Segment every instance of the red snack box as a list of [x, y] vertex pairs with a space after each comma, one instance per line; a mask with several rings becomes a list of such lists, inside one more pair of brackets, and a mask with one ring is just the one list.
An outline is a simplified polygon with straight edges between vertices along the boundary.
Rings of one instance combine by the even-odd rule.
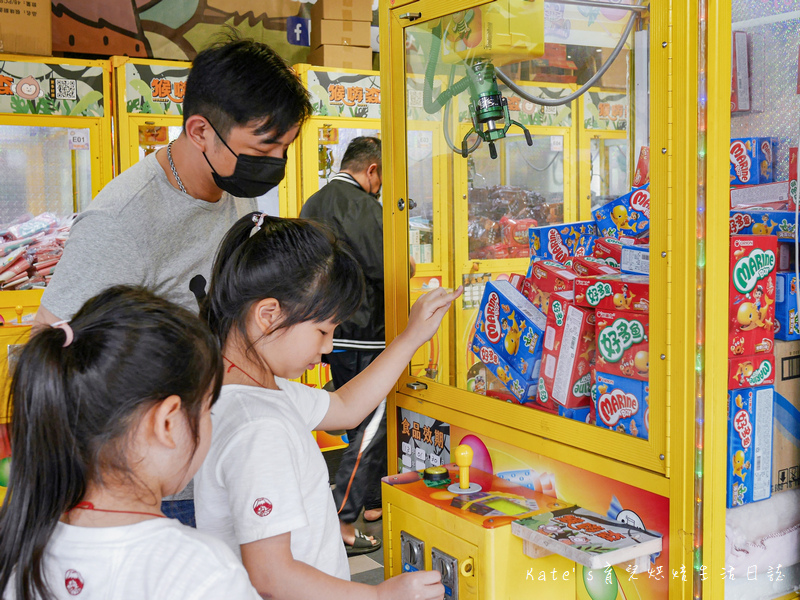
[[765, 355], [729, 358], [729, 382], [727, 386], [729, 390], [751, 387], [757, 387], [775, 384], [775, 363], [773, 354]]
[[574, 306], [567, 295], [556, 293], [551, 296], [551, 308], [547, 321], [544, 337], [542, 362], [540, 378], [549, 399], [566, 408], [575, 408], [589, 405], [591, 401], [591, 366], [595, 353], [595, 318], [594, 311]]
[[649, 276], [643, 275], [617, 274], [613, 275], [578, 277], [574, 280], [575, 304], [577, 305], [600, 309], [629, 311], [645, 313], [649, 312]]
[[532, 288], [528, 298], [534, 305], [545, 314], [548, 314], [550, 295], [555, 292], [568, 291], [573, 290], [573, 284], [576, 274], [563, 265], [554, 261], [545, 259], [534, 259], [530, 266], [530, 275], [529, 279]]
[[597, 342], [596, 369], [602, 372], [642, 381], [649, 381], [649, 315], [645, 313], [634, 313], [623, 311], [596, 310], [596, 338]]
[[621, 249], [622, 243], [620, 240], [612, 238], [601, 238], [595, 241], [592, 256], [595, 258], [604, 260], [607, 264], [613, 267], [619, 268], [621, 263]]
[[777, 237], [773, 235], [731, 235], [730, 250], [729, 338], [729, 358], [762, 354], [772, 354], [774, 345], [774, 337], [776, 274]]
[[634, 188], [643, 186], [649, 182], [649, 147], [645, 146], [642, 146], [638, 159], [637, 165], [632, 184]]
[[798, 189], [797, 166], [797, 160], [798, 148], [794, 147], [790, 148], [789, 157], [789, 190], [788, 190], [790, 201], [790, 208], [794, 210], [794, 206], [798, 201]]
[[579, 276], [610, 275], [620, 273], [620, 269], [609, 265], [605, 260], [594, 257], [574, 257], [571, 266], [574, 272]]

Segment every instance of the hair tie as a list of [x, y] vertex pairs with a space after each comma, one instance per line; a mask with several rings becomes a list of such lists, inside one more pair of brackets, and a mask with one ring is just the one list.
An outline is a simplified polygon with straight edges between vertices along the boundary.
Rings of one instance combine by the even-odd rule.
[[263, 212], [260, 216], [253, 215], [253, 220], [256, 224], [250, 231], [249, 237], [251, 237], [257, 233], [261, 229], [263, 222], [265, 218], [269, 214], [267, 212]]
[[63, 320], [58, 322], [51, 324], [51, 327], [61, 329], [65, 332], [66, 339], [62, 347], [68, 347], [73, 341], [74, 337], [74, 333], [72, 329], [67, 320]]

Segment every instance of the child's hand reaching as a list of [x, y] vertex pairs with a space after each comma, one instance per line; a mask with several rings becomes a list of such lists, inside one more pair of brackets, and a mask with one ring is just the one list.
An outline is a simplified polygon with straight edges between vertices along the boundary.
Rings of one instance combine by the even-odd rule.
[[445, 314], [450, 307], [453, 301], [457, 299], [463, 291], [463, 286], [459, 286], [455, 291], [449, 292], [442, 288], [438, 288], [421, 296], [414, 304], [411, 309], [407, 326], [402, 334], [415, 342], [418, 347], [432, 338], [438, 329]]
[[441, 600], [444, 596], [445, 589], [441, 582], [441, 574], [437, 571], [420, 571], [411, 573], [404, 573], [387, 580], [377, 586], [378, 600]]

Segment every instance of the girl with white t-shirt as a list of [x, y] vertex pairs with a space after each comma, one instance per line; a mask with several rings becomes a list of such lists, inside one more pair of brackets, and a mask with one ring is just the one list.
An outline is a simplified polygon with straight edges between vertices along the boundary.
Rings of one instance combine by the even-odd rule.
[[213, 269], [210, 288], [201, 308], [221, 346], [226, 367], [222, 391], [213, 415], [214, 430], [209, 456], [194, 479], [197, 528], [222, 538], [241, 558], [255, 587], [263, 596], [283, 600], [310, 598], [343, 599], [440, 600], [445, 592], [438, 571], [406, 573], [374, 586], [350, 582], [348, 565], [324, 459], [312, 435], [312, 430], [349, 429], [361, 422], [388, 394], [418, 348], [435, 334], [447, 309], [461, 292], [432, 291], [417, 301], [410, 312], [408, 326], [367, 369], [333, 394], [292, 382], [332, 350], [334, 329], [356, 311], [365, 292], [364, 278], [352, 252], [323, 227], [300, 219], [278, 219], [255, 213], [238, 221], [223, 240]]
[[60, 322], [42, 329], [24, 346], [18, 358], [10, 388], [11, 417], [10, 434], [12, 455], [8, 490], [0, 512], [0, 597], [9, 600], [58, 599], [259, 598], [240, 562], [222, 542], [165, 517], [160, 510], [162, 496], [179, 492], [191, 479], [208, 451], [211, 434], [210, 410], [220, 391], [223, 364], [215, 341], [201, 321], [185, 309], [138, 288], [121, 286], [109, 289], [87, 301], [70, 322]]

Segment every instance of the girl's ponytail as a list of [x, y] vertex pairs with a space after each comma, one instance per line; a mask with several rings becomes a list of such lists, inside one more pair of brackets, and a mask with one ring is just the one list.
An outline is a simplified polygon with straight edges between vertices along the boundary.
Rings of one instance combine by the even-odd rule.
[[13, 459], [8, 492], [0, 513], [0, 591], [6, 590], [16, 566], [17, 574], [12, 583], [15, 598], [48, 597], [43, 566], [44, 551], [60, 517], [83, 498], [86, 487], [86, 467], [78, 451], [75, 424], [80, 417], [79, 398], [72, 397], [65, 384], [69, 377], [65, 370], [65, 355], [74, 349], [64, 346], [66, 331], [47, 327], [24, 346], [13, 375], [9, 398], [13, 411], [11, 422], [11, 443]]

